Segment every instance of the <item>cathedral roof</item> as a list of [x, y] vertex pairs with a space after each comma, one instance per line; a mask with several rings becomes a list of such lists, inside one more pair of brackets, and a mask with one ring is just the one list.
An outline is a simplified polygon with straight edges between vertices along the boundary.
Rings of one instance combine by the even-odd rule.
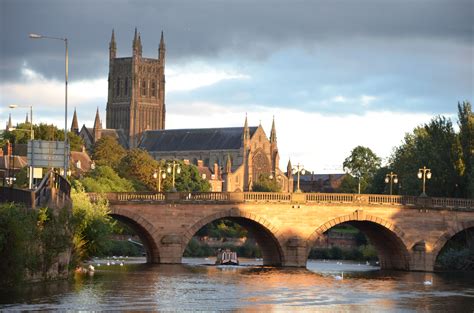
[[[101, 129], [99, 130], [100, 134], [100, 138], [104, 137], [109, 136], [116, 138], [119, 144], [123, 146], [124, 148], [128, 148], [128, 141], [126, 136], [123, 130], [121, 129]], [[81, 133], [88, 137], [89, 141], [89, 142], [94, 143], [93, 135], [91, 135], [95, 132], [93, 128], [86, 128], [84, 125], [82, 129], [81, 128]]]
[[[150, 151], [157, 151], [161, 152], [168, 151], [195, 151], [199, 150], [203, 151], [210, 150], [236, 150], [241, 148], [242, 144], [242, 139], [243, 127], [233, 127], [229, 128], [217, 128], [195, 129], [179, 129], [157, 130], [146, 131], [138, 147]], [[250, 135], [252, 137], [258, 127], [249, 127]]]

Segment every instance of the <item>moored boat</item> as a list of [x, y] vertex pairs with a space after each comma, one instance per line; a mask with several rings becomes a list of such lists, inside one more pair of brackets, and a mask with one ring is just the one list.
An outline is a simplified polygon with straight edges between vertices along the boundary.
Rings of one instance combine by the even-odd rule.
[[237, 258], [237, 253], [229, 250], [230, 249], [227, 249], [223, 250], [219, 250], [217, 256], [217, 258], [215, 264], [218, 265], [239, 265], [238, 256]]

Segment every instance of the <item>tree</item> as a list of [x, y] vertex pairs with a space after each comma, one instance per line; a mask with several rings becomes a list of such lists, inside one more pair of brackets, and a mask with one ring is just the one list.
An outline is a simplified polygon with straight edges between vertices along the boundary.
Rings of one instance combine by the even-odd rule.
[[346, 158], [343, 164], [343, 169], [350, 174], [358, 179], [358, 193], [365, 190], [367, 186], [362, 186], [363, 187], [361, 190], [361, 179], [367, 184], [371, 184], [370, 183], [375, 173], [381, 164], [381, 159], [369, 148], [361, 146], [356, 146], [352, 151], [350, 156]]
[[458, 103], [458, 123], [460, 131], [459, 132], [459, 139], [461, 147], [462, 158], [461, 173], [461, 179], [462, 183], [461, 187], [462, 191], [462, 195], [468, 198], [474, 198], [474, 158], [473, 154], [474, 148], [474, 116], [470, 102], [465, 101], [462, 104]]
[[402, 145], [396, 148], [390, 160], [391, 166], [397, 174], [403, 185], [402, 193], [406, 194], [417, 195], [421, 193], [421, 184], [417, 176], [418, 170], [424, 166], [431, 169], [432, 177], [427, 183], [428, 194], [435, 196], [450, 197], [455, 196], [459, 191], [460, 175], [459, 177], [460, 151], [458, 141], [450, 120], [443, 117], [439, 116], [432, 119], [428, 124], [415, 128], [412, 134], [407, 134]]
[[258, 178], [258, 180], [253, 183], [252, 187], [252, 191], [259, 192], [278, 192], [282, 189], [281, 188], [276, 179], [272, 177], [273, 178], [270, 178], [270, 174], [261, 174]]
[[[190, 164], [186, 164], [181, 161], [174, 161], [178, 162], [180, 169], [180, 173], [175, 175], [175, 187], [177, 191], [184, 192], [206, 192], [211, 190], [211, 187], [208, 181], [202, 178], [196, 166]], [[167, 177], [162, 181], [163, 190], [168, 192], [173, 190], [172, 181], [172, 173], [167, 173]], [[173, 161], [162, 160], [158, 163], [161, 169], [167, 169], [169, 164]], [[156, 187], [156, 181], [155, 184]]]
[[101, 138], [94, 144], [93, 151], [93, 158], [97, 165], [105, 165], [110, 167], [116, 169], [122, 158], [126, 155], [126, 151], [118, 142], [116, 138], [110, 136], [106, 136]]
[[159, 166], [158, 162], [152, 158], [148, 152], [142, 149], [130, 149], [126, 154], [121, 160], [118, 166], [120, 176], [129, 178], [133, 183], [135, 188], [138, 190], [148, 189], [149, 190], [157, 190], [157, 184], [156, 179], [153, 178], [153, 174]]
[[86, 192], [96, 192], [100, 193], [105, 192], [131, 192], [135, 191], [135, 189], [132, 182], [124, 178], [122, 178], [110, 167], [105, 165], [99, 166], [87, 173], [85, 177], [80, 180]]

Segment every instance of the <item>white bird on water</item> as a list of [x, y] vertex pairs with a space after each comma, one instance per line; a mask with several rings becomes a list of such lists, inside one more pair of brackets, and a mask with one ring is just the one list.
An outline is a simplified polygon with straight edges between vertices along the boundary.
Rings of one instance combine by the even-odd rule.
[[343, 280], [344, 279], [344, 275], [342, 271], [341, 274], [342, 275], [335, 275], [334, 278], [336, 280]]
[[422, 283], [426, 286], [432, 286], [433, 284], [433, 279], [431, 276], [430, 280], [427, 280], [423, 282], [425, 283]]

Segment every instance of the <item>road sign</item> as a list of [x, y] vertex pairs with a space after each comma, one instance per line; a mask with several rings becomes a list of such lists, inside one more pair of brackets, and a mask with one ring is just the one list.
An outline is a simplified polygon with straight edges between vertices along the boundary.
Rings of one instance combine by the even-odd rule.
[[28, 150], [27, 154], [29, 166], [35, 167], [56, 168], [64, 168], [64, 159], [69, 157], [69, 145], [65, 145], [64, 141], [51, 141], [37, 140], [33, 140], [28, 142]]

